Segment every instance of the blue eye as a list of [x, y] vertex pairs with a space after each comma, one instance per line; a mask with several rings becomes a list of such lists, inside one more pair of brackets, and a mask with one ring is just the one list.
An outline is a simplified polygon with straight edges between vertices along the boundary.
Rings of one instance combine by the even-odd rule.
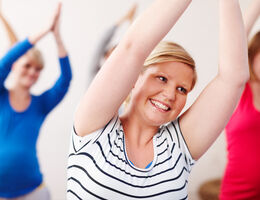
[[159, 76], [157, 77], [160, 81], [167, 82], [167, 78], [166, 78], [162, 76]]
[[185, 94], [187, 94], [187, 90], [186, 89], [182, 87], [178, 87], [177, 89], [182, 93]]

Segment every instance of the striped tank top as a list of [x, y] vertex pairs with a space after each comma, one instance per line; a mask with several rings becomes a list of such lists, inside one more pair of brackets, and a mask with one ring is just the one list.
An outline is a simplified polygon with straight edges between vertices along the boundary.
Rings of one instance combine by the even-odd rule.
[[137, 199], [162, 200], [173, 199], [188, 199], [187, 190], [188, 176], [195, 162], [192, 158], [179, 127], [178, 119], [166, 125], [162, 126], [153, 138], [154, 158], [150, 166], [144, 169], [134, 166], [130, 161], [127, 156], [125, 145], [123, 129], [118, 115], [112, 119], [105, 127], [90, 134], [84, 137], [79, 137], [73, 129], [67, 171], [68, 175], [67, 184], [67, 199], [72, 200], [77, 199], [116, 199], [120, 200]]

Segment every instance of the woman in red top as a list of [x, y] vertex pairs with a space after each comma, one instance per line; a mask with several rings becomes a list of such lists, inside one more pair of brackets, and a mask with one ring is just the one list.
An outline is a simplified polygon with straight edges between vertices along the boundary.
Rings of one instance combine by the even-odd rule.
[[[241, 199], [260, 199], [260, 172], [259, 168], [260, 164], [260, 92], [260, 31], [252, 39], [248, 48], [250, 71], [250, 79], [246, 85], [243, 93], [237, 108], [226, 127], [226, 131], [228, 156], [228, 161], [221, 188], [220, 199], [224, 200]], [[260, 0], [254, 0], [247, 12], [245, 16], [245, 26], [248, 35], [260, 12]]]

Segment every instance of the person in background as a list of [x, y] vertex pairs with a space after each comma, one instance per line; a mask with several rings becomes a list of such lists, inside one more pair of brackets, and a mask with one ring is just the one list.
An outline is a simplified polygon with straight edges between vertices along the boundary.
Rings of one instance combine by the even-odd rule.
[[[220, 199], [223, 200], [243, 199], [252, 200], [260, 199], [260, 173], [259, 169], [260, 163], [260, 156], [259, 158], [260, 150], [260, 32], [257, 32], [250, 41], [248, 47], [248, 54], [250, 70], [250, 79], [246, 84], [243, 93], [235, 111], [234, 112], [225, 129], [227, 144], [227, 148], [228, 154], [227, 159], [227, 163], [221, 186]], [[260, 0], [253, 0], [244, 16], [246, 32], [248, 36], [260, 13]]]
[[120, 26], [126, 22], [132, 23], [136, 12], [137, 6], [137, 4], [135, 4], [130, 8], [132, 9], [128, 10], [126, 14], [119, 19], [116, 23], [106, 30], [99, 42], [95, 51], [95, 53], [91, 63], [92, 72], [91, 73], [91, 77], [93, 78], [97, 73], [105, 61], [116, 47], [115, 45], [111, 46], [112, 45], [111, 43], [116, 32]]
[[[169, 199], [188, 199], [188, 177], [193, 165], [205, 152], [217, 138], [227, 123], [242, 93], [245, 84], [249, 77], [246, 36], [238, 0], [219, 0], [220, 32], [219, 73], [206, 87], [192, 106], [185, 112], [179, 116], [186, 102], [187, 96], [194, 86], [196, 81], [196, 73], [194, 60], [181, 46], [171, 42], [160, 42], [165, 36], [190, 4], [192, 0], [154, 0], [150, 7], [141, 14], [130, 27], [126, 34], [98, 72], [79, 104], [75, 114], [68, 165], [68, 178], [67, 199], [150, 199], [154, 200]], [[122, 103], [130, 95], [128, 106], [122, 116], [118, 116], [118, 110]]]
[[[0, 200], [50, 200], [50, 195], [48, 190], [44, 183], [43, 176], [41, 172], [37, 156], [36, 145], [42, 123], [46, 117], [59, 103], [63, 98], [68, 90], [72, 76], [70, 64], [67, 52], [63, 44], [59, 31], [59, 26], [61, 7], [59, 3], [53, 17], [48, 25], [39, 32], [15, 44], [0, 60], [0, 153]], [[38, 79], [44, 66], [43, 60], [39, 51], [34, 48], [34, 45], [42, 38], [50, 32], [53, 33], [57, 46], [61, 72], [59, 77], [54, 86], [37, 96], [30, 93], [32, 87]], [[6, 88], [4, 83], [9, 73], [14, 76], [12, 87]], [[3, 13], [0, 12], [1, 17], [3, 20]]]

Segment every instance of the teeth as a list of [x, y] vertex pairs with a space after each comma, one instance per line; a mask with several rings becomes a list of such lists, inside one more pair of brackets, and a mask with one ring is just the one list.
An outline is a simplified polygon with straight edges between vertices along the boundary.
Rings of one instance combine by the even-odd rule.
[[168, 107], [161, 103], [157, 101], [151, 100], [152, 103], [157, 107], [161, 109], [166, 111], [169, 110], [169, 107]]

